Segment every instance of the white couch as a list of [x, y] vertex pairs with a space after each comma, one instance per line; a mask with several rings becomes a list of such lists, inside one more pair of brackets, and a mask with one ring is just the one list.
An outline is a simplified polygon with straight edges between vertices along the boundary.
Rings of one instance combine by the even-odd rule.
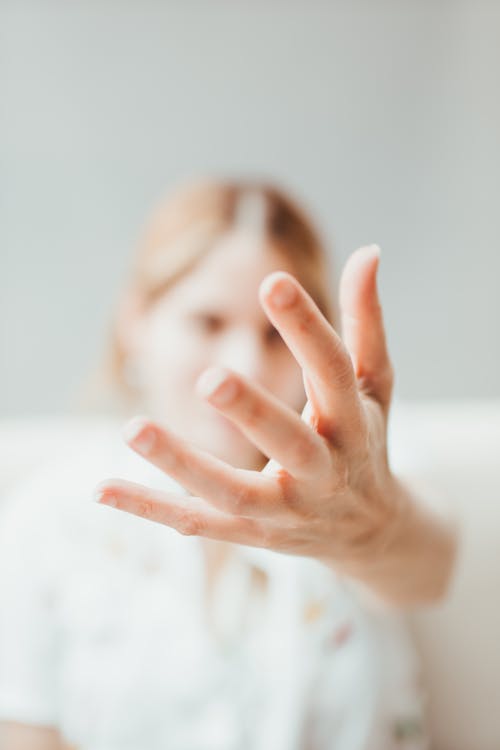
[[[418, 469], [409, 466], [409, 473], [418, 473], [417, 479], [436, 489], [446, 502], [452, 502], [460, 523], [462, 539], [460, 556], [449, 595], [443, 604], [411, 617], [418, 647], [422, 655], [429, 692], [433, 750], [500, 750], [500, 492], [497, 478], [500, 467], [500, 400], [496, 401], [399, 403], [394, 419], [402, 429], [397, 432], [419, 456]], [[0, 503], [2, 494], [60, 450], [83, 445], [97, 428], [105, 423], [88, 420], [34, 418], [0, 421], [0, 451], [3, 458], [0, 473]]]

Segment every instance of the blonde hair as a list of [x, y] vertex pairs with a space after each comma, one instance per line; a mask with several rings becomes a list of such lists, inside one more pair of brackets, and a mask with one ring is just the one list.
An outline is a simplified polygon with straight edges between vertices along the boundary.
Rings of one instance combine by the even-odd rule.
[[289, 258], [297, 270], [296, 276], [315, 301], [325, 317], [335, 326], [337, 306], [332, 294], [332, 278], [328, 255], [313, 222], [297, 200], [269, 180], [244, 180], [201, 179], [183, 184], [162, 198], [155, 207], [144, 226], [129, 272], [128, 280], [119, 297], [112, 321], [103, 361], [88, 381], [79, 401], [80, 408], [101, 408], [126, 412], [135, 408], [135, 393], [124, 374], [128, 354], [119, 334], [119, 320], [127, 304], [142, 312], [193, 268], [211, 249], [219, 237], [239, 225], [249, 225], [275, 248]]

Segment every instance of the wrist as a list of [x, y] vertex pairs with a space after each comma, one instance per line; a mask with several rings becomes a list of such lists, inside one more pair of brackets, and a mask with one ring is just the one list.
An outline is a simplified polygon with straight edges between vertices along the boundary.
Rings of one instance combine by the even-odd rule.
[[425, 502], [420, 495], [405, 482], [392, 474], [387, 484], [388, 501], [394, 510], [391, 520], [387, 523], [363, 554], [362, 558], [348, 560], [344, 562], [322, 561], [331, 567], [353, 579], [390, 605], [405, 609], [434, 604], [443, 598], [447, 590], [453, 569], [457, 548], [456, 528], [450, 521]]

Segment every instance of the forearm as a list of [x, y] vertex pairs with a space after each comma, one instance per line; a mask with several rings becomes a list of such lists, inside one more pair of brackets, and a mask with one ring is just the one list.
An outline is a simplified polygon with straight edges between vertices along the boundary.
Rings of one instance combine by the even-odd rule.
[[395, 505], [399, 510], [391, 527], [387, 528], [368, 559], [352, 560], [340, 570], [373, 594], [387, 603], [398, 608], [407, 609], [433, 604], [442, 599], [448, 590], [458, 549], [458, 539], [457, 524], [441, 509], [431, 507], [427, 499], [422, 497], [423, 490], [393, 475], [391, 490], [394, 494]]

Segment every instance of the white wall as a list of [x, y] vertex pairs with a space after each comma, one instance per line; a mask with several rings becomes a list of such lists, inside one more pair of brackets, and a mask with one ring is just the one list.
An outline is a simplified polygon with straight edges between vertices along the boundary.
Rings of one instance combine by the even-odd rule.
[[400, 397], [492, 396], [500, 394], [500, 296], [497, 291], [500, 274], [500, 3], [423, 1], [363, 2], [184, 0], [100, 1], [0, 0], [0, 305], [2, 364], [0, 376], [0, 412], [7, 415], [61, 411], [102, 342], [104, 322], [143, 216], [159, 193], [182, 177], [200, 172], [270, 174], [296, 190], [307, 202], [336, 251], [339, 264], [359, 244], [375, 241], [382, 245], [381, 290]]

